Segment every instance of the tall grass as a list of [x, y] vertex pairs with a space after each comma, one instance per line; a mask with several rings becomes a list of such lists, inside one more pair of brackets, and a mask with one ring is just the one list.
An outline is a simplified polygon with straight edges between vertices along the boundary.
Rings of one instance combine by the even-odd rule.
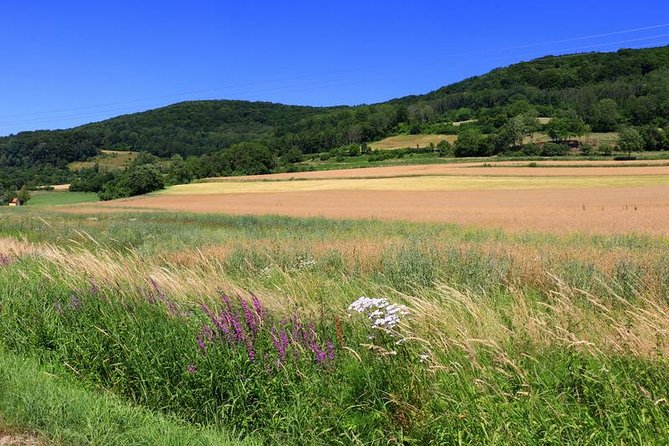
[[0, 418], [5, 423], [39, 434], [53, 444], [125, 445], [216, 445], [259, 444], [259, 442], [234, 440], [232, 436], [216, 430], [195, 427], [173, 418], [159, 415], [137, 406], [129, 405], [113, 395], [94, 392], [75, 382], [61, 369], [43, 365], [32, 359], [18, 357], [0, 350]]
[[[556, 236], [537, 234], [510, 235], [497, 231], [439, 225], [214, 216], [117, 214], [86, 217], [23, 212], [0, 221], [2, 263], [0, 267], [1, 345], [14, 352], [66, 368], [75, 379], [109, 390], [134, 403], [194, 423], [223, 427], [264, 438], [268, 443], [313, 444], [501, 444], [654, 443], [669, 427], [667, 364], [669, 321], [667, 239], [633, 235], [622, 237]], [[395, 329], [372, 328], [367, 317], [347, 311], [348, 305], [362, 295], [387, 299], [407, 306], [409, 313]], [[233, 318], [244, 333], [239, 338]]]

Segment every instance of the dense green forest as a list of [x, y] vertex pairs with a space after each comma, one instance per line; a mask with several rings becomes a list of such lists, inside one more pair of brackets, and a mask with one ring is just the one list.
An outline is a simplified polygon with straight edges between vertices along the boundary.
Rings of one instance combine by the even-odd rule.
[[[127, 150], [146, 152], [165, 159], [173, 157], [171, 166], [161, 169], [168, 182], [183, 182], [193, 178], [216, 175], [263, 173], [292, 166], [306, 155], [322, 153], [356, 153], [361, 144], [400, 133], [458, 133], [456, 146], [443, 148], [445, 153], [454, 156], [483, 156], [514, 152], [530, 155], [560, 155], [568, 145], [561, 144], [576, 136], [591, 132], [624, 131], [632, 136], [629, 141], [643, 141], [631, 149], [663, 150], [669, 148], [666, 130], [669, 126], [669, 46], [638, 50], [622, 50], [612, 53], [588, 53], [555, 57], [549, 56], [503, 68], [447, 86], [422, 96], [411, 96], [372, 105], [319, 108], [244, 101], [193, 101], [120, 117], [67, 130], [25, 132], [0, 138], [0, 186], [17, 189], [25, 183], [33, 185], [79, 180], [82, 188], [102, 174], [88, 171], [78, 175], [67, 168], [68, 163], [87, 159], [104, 149]], [[538, 130], [547, 133], [554, 140], [543, 147], [523, 143], [524, 137]], [[538, 117], [552, 118], [549, 123], [539, 124]], [[472, 120], [469, 124], [456, 127], [453, 123]]]

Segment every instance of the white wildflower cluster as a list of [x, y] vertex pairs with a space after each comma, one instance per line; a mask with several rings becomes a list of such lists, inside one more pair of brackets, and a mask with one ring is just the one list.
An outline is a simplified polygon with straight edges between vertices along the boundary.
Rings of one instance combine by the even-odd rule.
[[409, 315], [408, 309], [404, 306], [390, 303], [386, 298], [373, 298], [362, 296], [348, 306], [348, 310], [360, 313], [366, 314], [372, 323], [372, 328], [380, 328], [392, 330], [399, 324], [401, 316]]
[[314, 268], [317, 264], [316, 260], [311, 256], [305, 256], [303, 257], [299, 257], [295, 266], [296, 271], [297, 270], [309, 270]]

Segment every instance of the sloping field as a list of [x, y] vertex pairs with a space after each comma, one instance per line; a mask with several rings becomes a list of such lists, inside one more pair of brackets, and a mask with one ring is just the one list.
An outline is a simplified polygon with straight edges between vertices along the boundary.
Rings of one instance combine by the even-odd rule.
[[92, 168], [96, 164], [103, 169], [115, 170], [124, 168], [132, 162], [137, 156], [139, 152], [127, 151], [101, 150], [101, 154], [92, 158], [87, 161], [75, 162], [69, 164], [68, 167], [72, 170], [76, 171], [86, 168]]
[[431, 142], [436, 146], [440, 141], [445, 140], [453, 144], [458, 137], [455, 135], [433, 134], [419, 134], [415, 135], [399, 135], [388, 137], [382, 140], [368, 144], [374, 149], [389, 149], [412, 148], [420, 147], [421, 148], [429, 147]]
[[606, 176], [669, 175], [669, 160], [611, 161], [607, 160], [599, 161], [541, 161], [533, 163], [533, 167], [528, 167], [530, 163], [526, 161], [477, 162], [379, 167], [288, 173], [246, 176], [209, 178], [202, 182], [277, 180], [327, 179], [400, 177], [419, 176], [522, 176], [538, 177], [559, 176]]
[[[558, 167], [534, 168], [510, 166], [501, 167], [451, 166], [421, 166], [393, 167], [388, 170], [361, 169], [344, 172], [311, 172], [307, 174], [331, 175], [319, 178], [307, 176], [293, 182], [284, 177], [272, 176], [275, 181], [230, 179], [223, 181], [176, 186], [156, 194], [75, 208], [81, 210], [102, 210], [131, 209], [184, 211], [235, 214], [271, 214], [336, 218], [371, 218], [454, 223], [502, 228], [513, 231], [532, 230], [563, 233], [580, 232], [605, 234], [634, 232], [669, 235], [669, 167], [664, 165], [620, 167], [608, 162], [605, 167]], [[346, 178], [342, 175], [377, 173], [378, 178]], [[501, 174], [485, 176], [476, 173], [478, 169]], [[528, 173], [524, 175], [509, 175], [520, 170]]]
[[259, 193], [308, 192], [317, 191], [412, 191], [516, 190], [545, 189], [631, 187], [669, 185], [669, 175], [654, 175], [580, 176], [549, 177], [527, 176], [432, 176], [390, 177], [378, 178], [320, 179], [292, 181], [231, 181], [177, 185], [151, 195], [183, 196], [183, 195]]

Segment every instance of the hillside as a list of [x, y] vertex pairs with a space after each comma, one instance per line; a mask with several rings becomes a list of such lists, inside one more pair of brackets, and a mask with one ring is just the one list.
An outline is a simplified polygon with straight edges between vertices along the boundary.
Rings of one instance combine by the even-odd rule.
[[[222, 100], [185, 102], [145, 112], [122, 116], [68, 130], [24, 132], [0, 139], [0, 184], [20, 186], [24, 182], [35, 184], [62, 181], [74, 175], [67, 169], [68, 163], [87, 160], [103, 149], [145, 151], [164, 158], [179, 154], [183, 157], [206, 155], [204, 168], [194, 175], [238, 173], [257, 173], [299, 161], [304, 154], [320, 153], [348, 145], [375, 141], [397, 134], [444, 134], [469, 133], [459, 142], [461, 150], [456, 155], [490, 155], [506, 150], [536, 129], [523, 129], [519, 138], [510, 121], [519, 116], [558, 118], [545, 125], [568, 126], [576, 122], [575, 136], [587, 129], [597, 132], [613, 132], [624, 124], [638, 127], [647, 149], [665, 149], [668, 141], [662, 130], [669, 121], [669, 46], [637, 50], [623, 50], [613, 53], [591, 53], [542, 58], [509, 66], [441, 88], [425, 95], [405, 97], [374, 105], [322, 108], [255, 102]], [[215, 154], [223, 154], [236, 144], [249, 141], [262, 145], [268, 152], [259, 171], [251, 172], [229, 160], [216, 159]], [[452, 124], [464, 121], [468, 124], [459, 126]], [[562, 129], [567, 138], [571, 131]]]

